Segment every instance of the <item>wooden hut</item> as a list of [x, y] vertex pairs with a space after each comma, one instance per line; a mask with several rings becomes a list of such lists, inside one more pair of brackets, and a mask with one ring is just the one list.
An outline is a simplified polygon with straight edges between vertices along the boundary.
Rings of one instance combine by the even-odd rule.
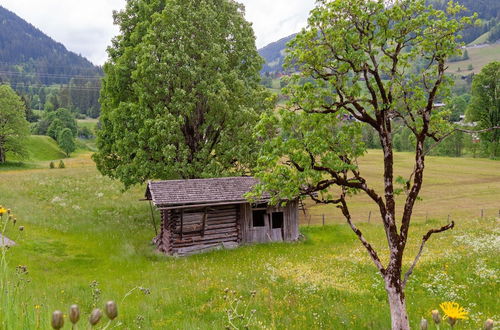
[[160, 210], [162, 220], [160, 233], [155, 239], [155, 243], [160, 251], [170, 255], [187, 255], [219, 247], [235, 247], [241, 244], [277, 241], [293, 241], [298, 239], [298, 201], [290, 201], [284, 206], [274, 206], [268, 205], [269, 196], [263, 196], [259, 203], [251, 204], [243, 197], [259, 181], [251, 177], [228, 177], [222, 178], [158, 181], [149, 181], [146, 192], [146, 199], [152, 201], [155, 207]]

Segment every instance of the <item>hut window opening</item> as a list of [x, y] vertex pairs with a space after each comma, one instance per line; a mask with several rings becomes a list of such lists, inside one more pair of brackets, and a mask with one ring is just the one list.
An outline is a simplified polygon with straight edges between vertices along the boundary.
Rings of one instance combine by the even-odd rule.
[[265, 227], [266, 212], [265, 208], [264, 210], [253, 210], [252, 213], [252, 223], [253, 227]]
[[272, 229], [274, 229], [283, 228], [284, 220], [284, 216], [283, 212], [273, 212], [272, 215]]

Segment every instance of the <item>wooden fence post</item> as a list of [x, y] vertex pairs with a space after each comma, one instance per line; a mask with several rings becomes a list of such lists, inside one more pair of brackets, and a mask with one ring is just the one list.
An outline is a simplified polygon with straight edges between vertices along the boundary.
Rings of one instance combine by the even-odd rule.
[[484, 209], [481, 209], [481, 220], [483, 218], [484, 214]]
[[368, 219], [368, 223], [370, 223], [371, 217], [371, 211], [370, 209]]
[[325, 216], [326, 215], [322, 214], [322, 224], [324, 227], [325, 223]]

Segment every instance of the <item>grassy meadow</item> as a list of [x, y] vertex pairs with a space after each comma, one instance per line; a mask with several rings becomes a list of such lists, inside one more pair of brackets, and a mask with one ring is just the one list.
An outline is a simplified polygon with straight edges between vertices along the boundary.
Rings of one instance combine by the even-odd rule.
[[[447, 63], [448, 67], [447, 72], [459, 75], [467, 75], [471, 73], [479, 73], [484, 66], [494, 61], [500, 61], [500, 44], [493, 44], [489, 45], [475, 46], [470, 46], [466, 48], [470, 59], [456, 62]], [[472, 70], [468, 69], [469, 65], [472, 65]]]
[[[85, 330], [89, 313], [94, 306], [102, 307], [107, 300], [116, 300], [119, 308], [118, 329], [220, 329], [230, 325], [227, 310], [235, 307], [244, 317], [231, 321], [236, 328], [289, 329], [388, 329], [391, 323], [382, 280], [367, 254], [334, 208], [311, 206], [302, 220], [301, 232], [306, 238], [298, 243], [253, 245], [226, 251], [217, 251], [185, 258], [169, 257], [156, 253], [150, 241], [155, 235], [148, 203], [141, 201], [145, 189], [141, 185], [124, 192], [119, 183], [100, 176], [88, 153], [81, 151], [73, 158], [65, 160], [66, 169], [48, 169], [48, 162], [42, 159], [36, 168], [0, 167], [0, 204], [12, 209], [18, 219], [16, 225], [8, 224], [6, 235], [18, 243], [6, 253], [10, 271], [9, 282], [16, 285], [17, 299], [0, 306], [17, 314], [13, 329], [49, 329], [51, 312], [57, 308], [66, 312], [72, 303], [80, 304], [83, 313], [80, 328]], [[498, 212], [500, 208], [500, 162], [482, 159], [428, 157], [422, 200], [417, 206], [407, 253], [407, 267], [416, 253], [420, 238], [428, 229], [445, 225], [449, 213], [457, 223], [456, 228], [431, 238], [407, 288], [407, 303], [412, 327], [417, 328], [422, 316], [430, 319], [430, 311], [444, 301], [456, 301], [470, 310], [470, 319], [458, 324], [456, 329], [478, 329], [487, 318], [500, 319], [500, 308], [498, 304], [500, 235]], [[361, 196], [354, 196], [351, 209], [361, 229], [381, 252], [386, 247], [383, 229], [372, 205]], [[375, 187], [380, 188], [381, 155], [380, 151], [370, 151], [359, 164]], [[400, 175], [407, 175], [411, 168], [411, 154], [398, 153], [396, 166]], [[328, 225], [319, 227], [323, 213]], [[372, 210], [371, 223], [366, 220], [368, 211]], [[27, 272], [16, 270], [19, 265], [26, 266]], [[480, 218], [480, 209], [484, 209], [484, 217]], [[71, 328], [67, 319], [65, 329]], [[311, 214], [311, 226], [307, 225]]]

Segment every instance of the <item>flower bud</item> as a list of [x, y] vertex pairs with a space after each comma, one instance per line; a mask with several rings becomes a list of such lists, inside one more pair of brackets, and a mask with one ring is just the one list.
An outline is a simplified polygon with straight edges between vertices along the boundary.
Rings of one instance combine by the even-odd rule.
[[69, 314], [69, 318], [72, 324], [76, 324], [79, 320], [80, 318], [80, 311], [78, 305], [75, 304], [70, 306]]
[[421, 319], [420, 328], [422, 330], [428, 330], [428, 321], [424, 318]]
[[100, 309], [97, 308], [92, 311], [92, 312], [89, 319], [89, 323], [93, 326], [95, 326], [100, 320], [102, 316], [102, 313]]
[[488, 319], [485, 323], [484, 325], [484, 329], [487, 330], [493, 330], [494, 328], [494, 321], [492, 319]]
[[19, 229], [19, 231], [22, 231], [20, 232], [24, 231], [24, 226], [20, 226]]
[[106, 304], [105, 308], [105, 312], [107, 316], [110, 320], [113, 320], [118, 316], [117, 305], [114, 301], [108, 301]]
[[434, 320], [435, 324], [440, 324], [441, 320], [441, 318], [438, 310], [432, 310], [431, 312], [433, 320]]
[[53, 312], [52, 316], [52, 320], [51, 324], [53, 329], [61, 329], [64, 325], [64, 317], [62, 312], [58, 310], [57, 310]]

